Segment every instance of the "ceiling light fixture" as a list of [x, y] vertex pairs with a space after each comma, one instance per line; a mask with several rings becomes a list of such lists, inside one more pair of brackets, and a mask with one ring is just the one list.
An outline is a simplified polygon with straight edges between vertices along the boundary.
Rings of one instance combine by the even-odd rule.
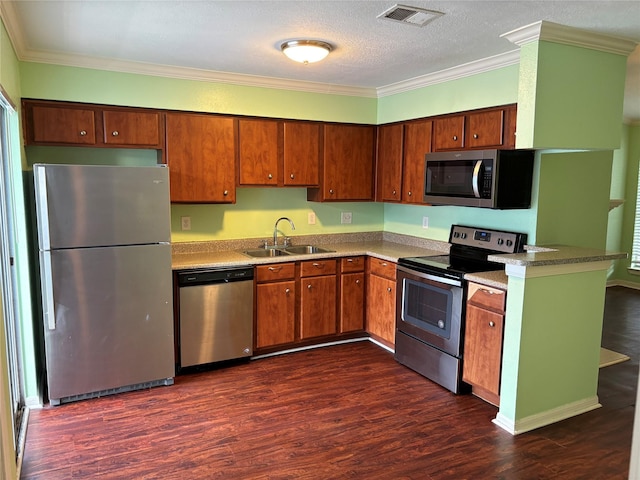
[[332, 46], [326, 42], [315, 40], [293, 40], [284, 42], [281, 46], [282, 52], [290, 59], [300, 63], [307, 64], [317, 62], [325, 58], [332, 49]]

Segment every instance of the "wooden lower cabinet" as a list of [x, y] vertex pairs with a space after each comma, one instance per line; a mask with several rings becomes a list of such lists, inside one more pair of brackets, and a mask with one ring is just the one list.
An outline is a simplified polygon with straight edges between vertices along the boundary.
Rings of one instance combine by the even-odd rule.
[[366, 319], [367, 331], [376, 339], [391, 347], [395, 345], [396, 288], [396, 264], [394, 263], [370, 257], [368, 263]]
[[464, 350], [463, 359], [463, 380], [472, 385], [472, 390], [474, 394], [495, 405], [499, 406], [499, 400], [505, 308], [506, 292], [470, 282], [467, 300]]
[[256, 267], [256, 296], [255, 301], [256, 313], [255, 348], [271, 347], [295, 342], [296, 300], [295, 263], [290, 263], [267, 265]]
[[362, 331], [364, 330], [365, 288], [365, 275], [364, 271], [365, 263], [365, 257], [361, 256], [342, 258], [340, 261], [341, 267], [340, 288], [339, 323], [339, 333]]
[[310, 338], [336, 334], [336, 296], [337, 292], [336, 263], [335, 259], [300, 261], [300, 339], [304, 340]]

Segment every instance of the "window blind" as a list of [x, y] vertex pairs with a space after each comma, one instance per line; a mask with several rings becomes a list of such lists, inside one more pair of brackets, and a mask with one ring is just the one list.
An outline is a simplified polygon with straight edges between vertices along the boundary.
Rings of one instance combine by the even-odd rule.
[[630, 268], [640, 270], [640, 169], [639, 167], [638, 178], [638, 183], [636, 204], [636, 208], [634, 226], [634, 230], [632, 250], [632, 255]]

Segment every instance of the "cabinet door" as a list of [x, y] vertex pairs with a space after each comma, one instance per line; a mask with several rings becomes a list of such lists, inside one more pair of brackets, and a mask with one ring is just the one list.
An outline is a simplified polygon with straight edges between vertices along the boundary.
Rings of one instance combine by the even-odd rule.
[[322, 200], [336, 201], [347, 200], [374, 200], [373, 182], [374, 174], [374, 149], [375, 127], [358, 125], [343, 125], [329, 124], [324, 127], [324, 135], [323, 148], [324, 152], [323, 163]]
[[506, 149], [516, 149], [516, 130], [517, 108], [516, 106], [509, 106], [504, 109], [504, 138], [503, 147]]
[[295, 338], [295, 281], [288, 281], [265, 284], [257, 284], [256, 289], [256, 348], [259, 348], [294, 342]]
[[467, 135], [466, 144], [466, 148], [480, 148], [502, 146], [503, 140], [504, 110], [494, 110], [492, 111], [475, 113], [467, 115], [467, 127], [466, 131]]
[[319, 186], [320, 143], [320, 125], [315, 123], [299, 122], [284, 122], [283, 172], [284, 176], [283, 182], [285, 186]]
[[360, 331], [364, 329], [364, 304], [365, 294], [364, 272], [344, 274], [341, 277], [340, 302], [340, 333], [355, 331]]
[[104, 110], [103, 115], [104, 143], [110, 145], [133, 146], [143, 146], [157, 148], [162, 148], [161, 122], [160, 113], [156, 112], [114, 111]]
[[464, 146], [464, 136], [465, 118], [462, 114], [458, 116], [452, 116], [436, 119], [434, 123], [434, 151], [457, 149], [462, 149]]
[[475, 387], [480, 387], [479, 396], [497, 405], [499, 394], [501, 368], [504, 315], [472, 305], [467, 303], [464, 351], [463, 376], [464, 381], [471, 384]]
[[336, 278], [334, 274], [330, 276], [325, 276], [305, 278], [301, 278], [300, 301], [300, 338], [304, 339], [321, 336], [335, 334], [336, 330]]
[[239, 185], [255, 185], [276, 186], [278, 182], [278, 123], [272, 120], [250, 119], [240, 119], [239, 124]]
[[395, 344], [395, 324], [396, 302], [396, 282], [376, 275], [369, 275], [367, 287], [367, 306], [366, 313], [367, 331], [376, 337], [385, 341], [391, 346]]
[[406, 124], [404, 128], [404, 157], [402, 199], [403, 203], [419, 204], [423, 203], [423, 197], [425, 177], [425, 155], [431, 151], [432, 131], [433, 121], [421, 121], [412, 123]]
[[377, 179], [376, 200], [383, 202], [399, 202], [401, 198], [402, 175], [403, 171], [402, 159], [403, 153], [403, 125], [398, 124], [394, 125], [387, 125], [378, 127], [377, 134], [377, 169], [376, 173]]
[[168, 113], [166, 118], [167, 160], [170, 170], [171, 202], [220, 203], [235, 203], [235, 143], [234, 120], [230, 118], [207, 115]]
[[[27, 143], [56, 143], [69, 144], [92, 145], [96, 144], [95, 125], [95, 111], [87, 109], [35, 106], [31, 107], [31, 125], [26, 129], [31, 135], [31, 139], [27, 138]], [[30, 114], [27, 110], [26, 114], [28, 119]]]

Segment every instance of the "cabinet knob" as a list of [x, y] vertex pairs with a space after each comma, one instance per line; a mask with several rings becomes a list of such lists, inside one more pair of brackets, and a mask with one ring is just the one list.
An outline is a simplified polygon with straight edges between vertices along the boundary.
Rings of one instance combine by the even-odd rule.
[[292, 172], [292, 174], [290, 174], [290, 178], [293, 179], [295, 178], [295, 176]]
[[285, 289], [285, 294], [289, 295], [288, 294], [290, 293], [290, 289], [288, 288]]
[[389, 265], [385, 262], [381, 262], [380, 264], [382, 267], [386, 267]]
[[393, 194], [395, 197], [396, 193], [396, 190], [393, 190], [392, 192], [392, 196]]
[[273, 177], [273, 176], [270, 172], [268, 175], [268, 179], [272, 179]]
[[117, 131], [113, 131], [112, 133], [112, 137], [113, 136], [115, 137], [119, 135], [119, 132]]
[[330, 189], [329, 192], [330, 194], [334, 194], [334, 190], [332, 189]]
[[310, 284], [309, 283], [307, 287], [309, 291], [310, 290], [312, 289], [312, 285]]
[[480, 138], [479, 137], [479, 136], [476, 132], [474, 135], [473, 133], [473, 138], [476, 139]]
[[324, 268], [325, 264], [323, 263], [319, 263], [315, 262], [311, 264], [313, 265], [311, 266], [313, 266], [317, 268]]
[[224, 196], [227, 196], [228, 194], [228, 190], [224, 190], [223, 193]]
[[275, 267], [272, 266], [268, 267], [268, 270], [272, 272], [278, 272], [283, 268], [281, 267]]
[[411, 195], [412, 197], [412, 193], [410, 190], [408, 193], [409, 198]]
[[87, 134], [86, 130], [82, 130], [79, 132], [80, 136], [86, 136]]
[[457, 141], [458, 140], [458, 136], [456, 135], [455, 135], [452, 137], [454, 141]]
[[354, 260], [352, 258], [348, 258], [347, 261], [348, 263], [352, 263]]
[[358, 285], [360, 284], [360, 280], [358, 279], [354, 282]]
[[493, 321], [489, 321], [489, 326], [491, 327], [495, 327], [495, 323]]
[[387, 287], [387, 291], [390, 293], [392, 290], [392, 288], [391, 287]]

